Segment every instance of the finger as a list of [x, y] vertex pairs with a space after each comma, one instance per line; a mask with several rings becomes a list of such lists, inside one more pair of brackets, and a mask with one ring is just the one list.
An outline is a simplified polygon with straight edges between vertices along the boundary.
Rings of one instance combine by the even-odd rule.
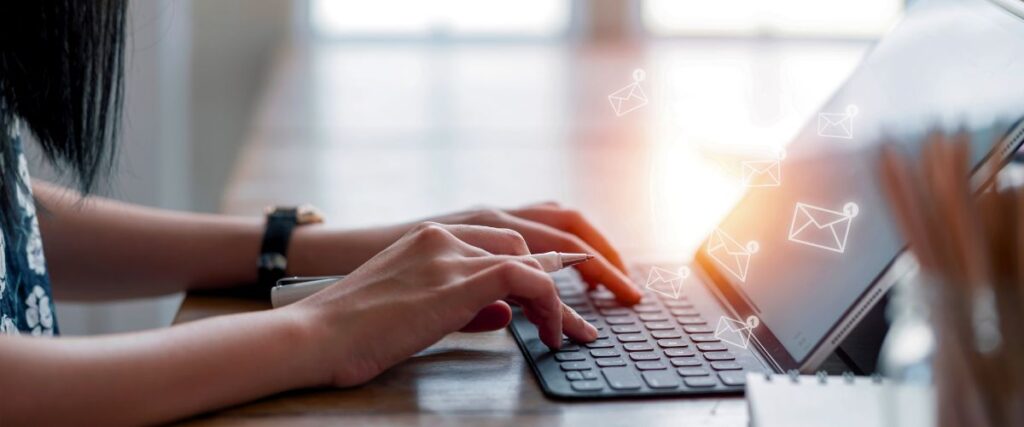
[[[573, 309], [564, 303], [560, 303], [561, 307], [563, 333], [575, 342], [586, 343], [593, 342], [597, 337], [597, 331], [595, 327], [584, 319]], [[523, 306], [523, 311], [529, 321], [531, 318], [531, 311], [527, 308]], [[518, 305], [522, 305], [517, 298], [511, 297], [508, 299]]]
[[[529, 321], [537, 326], [540, 339], [549, 347], [555, 349], [560, 348], [563, 328], [563, 310], [551, 277], [539, 270], [525, 266], [521, 263], [502, 263], [478, 273], [464, 280], [460, 285], [459, 297], [468, 305], [483, 305], [498, 299], [511, 298], [521, 305]], [[564, 324], [566, 334], [584, 341], [590, 341], [596, 338], [597, 332], [593, 326], [572, 320]]]
[[482, 225], [451, 224], [442, 226], [456, 237], [468, 244], [492, 254], [509, 255], [526, 255], [530, 253], [526, 242], [522, 235], [516, 231], [511, 229]]
[[500, 264], [514, 262], [523, 264], [523, 265], [543, 272], [544, 269], [540, 262], [528, 255], [520, 255], [516, 256], [508, 255], [488, 255], [486, 256], [459, 258], [458, 263], [464, 274], [469, 275], [476, 273]]
[[509, 210], [510, 214], [523, 219], [544, 224], [568, 233], [574, 234], [596, 250], [623, 272], [629, 274], [620, 254], [600, 231], [582, 215], [578, 211], [562, 209], [561, 208], [541, 205], [536, 207], [514, 210]]
[[512, 314], [510, 306], [505, 301], [496, 301], [486, 306], [478, 312], [470, 322], [459, 330], [463, 332], [482, 332], [498, 330], [507, 326], [511, 320]]
[[524, 206], [522, 209], [539, 208], [560, 208], [561, 206], [559, 202], [555, 201], [545, 201]]
[[522, 234], [530, 246], [531, 251], [538, 252], [558, 251], [565, 252], [581, 252], [595, 255], [594, 259], [576, 266], [582, 275], [584, 280], [593, 287], [597, 284], [602, 284], [610, 291], [615, 294], [619, 302], [628, 305], [632, 305], [638, 303], [642, 297], [640, 290], [636, 288], [622, 271], [614, 267], [610, 262], [579, 238], [570, 234], [540, 223], [531, 221], [510, 215], [506, 215], [496, 221], [502, 221], [504, 226], [515, 230]]

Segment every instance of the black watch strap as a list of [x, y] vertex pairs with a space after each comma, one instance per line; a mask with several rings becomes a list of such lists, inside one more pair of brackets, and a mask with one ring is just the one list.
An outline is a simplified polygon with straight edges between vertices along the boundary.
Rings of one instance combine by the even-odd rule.
[[312, 206], [301, 206], [297, 207], [275, 207], [268, 210], [266, 217], [266, 227], [261, 246], [258, 262], [258, 283], [261, 288], [268, 289], [276, 284], [279, 279], [285, 277], [288, 265], [287, 258], [287, 252], [290, 240], [295, 227], [306, 224], [322, 222], [322, 216]]

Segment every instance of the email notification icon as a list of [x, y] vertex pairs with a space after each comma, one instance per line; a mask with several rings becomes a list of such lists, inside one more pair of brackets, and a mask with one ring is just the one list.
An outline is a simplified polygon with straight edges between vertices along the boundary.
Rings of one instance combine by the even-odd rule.
[[759, 325], [759, 319], [754, 316], [748, 317], [745, 322], [729, 318], [722, 316], [720, 319], [715, 330], [714, 336], [720, 340], [741, 348], [747, 349], [753, 336], [753, 329]]
[[859, 211], [858, 205], [852, 202], [845, 204], [842, 211], [836, 211], [798, 202], [796, 205], [789, 233], [789, 240], [795, 242], [826, 250], [843, 253], [845, 250], [853, 218], [857, 216]]
[[785, 157], [785, 150], [779, 150], [774, 159], [764, 160], [753, 160], [741, 162], [742, 178], [743, 185], [749, 188], [756, 187], [776, 187], [781, 185], [781, 162]]
[[747, 275], [752, 255], [758, 251], [759, 247], [757, 241], [750, 241], [744, 246], [739, 243], [726, 233], [720, 229], [716, 229], [708, 241], [706, 248], [707, 254], [720, 265], [742, 282], [745, 282]]
[[849, 105], [843, 113], [829, 113], [821, 112], [818, 116], [818, 125], [817, 132], [819, 136], [832, 138], [853, 139], [853, 118], [858, 112], [857, 106], [853, 105]]
[[682, 290], [683, 284], [685, 280], [690, 274], [690, 270], [686, 267], [682, 267], [676, 272], [659, 267], [653, 267], [650, 272], [646, 283], [645, 288], [652, 291], [670, 298], [678, 299]]
[[633, 74], [633, 82], [625, 87], [614, 92], [608, 96], [609, 100], [616, 115], [620, 117], [626, 114], [644, 106], [648, 103], [648, 99], [641, 87], [640, 82], [645, 79], [645, 71], [641, 69], [636, 69]]

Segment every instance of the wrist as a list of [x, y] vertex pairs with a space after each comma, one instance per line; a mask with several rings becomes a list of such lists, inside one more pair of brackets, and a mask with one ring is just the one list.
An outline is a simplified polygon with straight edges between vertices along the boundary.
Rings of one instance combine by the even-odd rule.
[[279, 343], [285, 355], [278, 370], [284, 374], [286, 383], [284, 389], [290, 389], [325, 386], [330, 383], [330, 370], [324, 362], [322, 352], [324, 336], [321, 332], [323, 328], [313, 320], [313, 316], [306, 310], [295, 307], [287, 307], [279, 309], [269, 310], [263, 313], [273, 318], [274, 330], [272, 341]]

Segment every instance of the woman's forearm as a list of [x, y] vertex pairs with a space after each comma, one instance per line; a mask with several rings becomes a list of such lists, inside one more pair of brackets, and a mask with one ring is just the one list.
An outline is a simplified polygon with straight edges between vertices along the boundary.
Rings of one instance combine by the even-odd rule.
[[[45, 183], [37, 183], [34, 187], [36, 197], [45, 212], [39, 215], [48, 263], [58, 297], [95, 300], [151, 296], [191, 289], [215, 288], [254, 283], [257, 276], [257, 260], [265, 224], [262, 217], [237, 217], [177, 212], [147, 208], [96, 197], [82, 199], [73, 191]], [[289, 273], [299, 275], [328, 275], [348, 273], [398, 238], [407, 227], [389, 227], [359, 230], [333, 230], [321, 225], [297, 227], [289, 246]]]
[[318, 353], [310, 350], [315, 343], [309, 330], [292, 311], [272, 310], [264, 312], [218, 317], [159, 330], [94, 338], [41, 339], [0, 336], [0, 366], [10, 367], [0, 378], [0, 425], [134, 425], [159, 423], [246, 401], [290, 389], [327, 384], [330, 378], [315, 371], [321, 365], [312, 359]]
[[80, 299], [101, 299], [138, 297], [170, 293], [193, 287], [247, 283], [255, 282], [256, 264], [263, 227], [262, 219], [173, 212], [136, 206], [98, 197], [81, 198], [73, 191], [43, 183], [35, 183], [34, 192], [41, 207], [39, 218], [49, 268], [58, 296]]

